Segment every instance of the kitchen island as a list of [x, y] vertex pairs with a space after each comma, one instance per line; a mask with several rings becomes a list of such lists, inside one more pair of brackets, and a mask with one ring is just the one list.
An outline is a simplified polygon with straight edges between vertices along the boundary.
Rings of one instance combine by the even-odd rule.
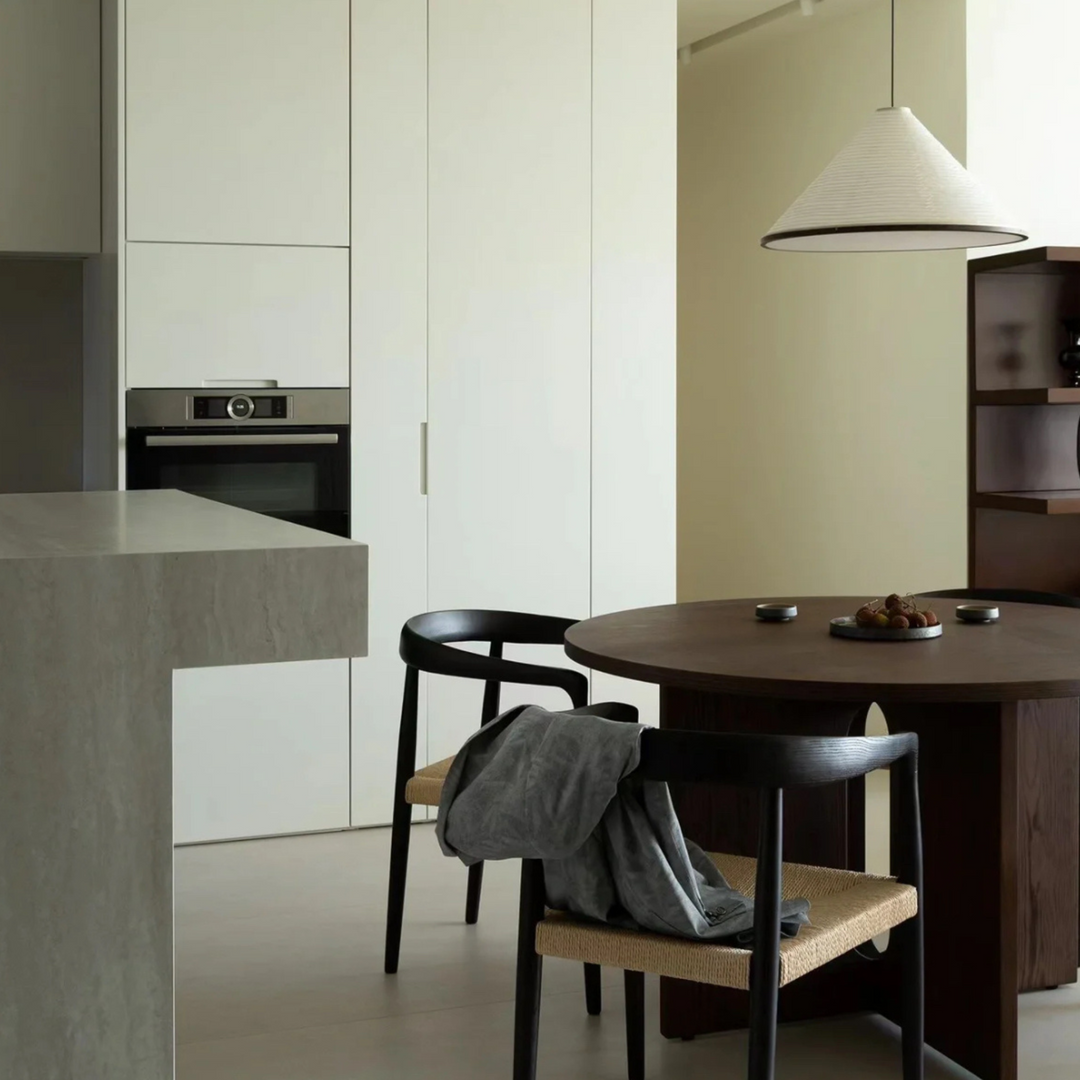
[[367, 549], [364, 545], [174, 491], [0, 495], [0, 1073], [8, 1080], [169, 1080], [173, 1075], [173, 980], [171, 682], [177, 668], [364, 656], [367, 642]]

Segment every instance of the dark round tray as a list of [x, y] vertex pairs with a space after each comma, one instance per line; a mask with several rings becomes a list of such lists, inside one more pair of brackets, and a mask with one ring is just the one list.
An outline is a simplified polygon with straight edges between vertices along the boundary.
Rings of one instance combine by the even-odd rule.
[[943, 631], [941, 624], [920, 628], [897, 629], [891, 628], [870, 628], [858, 627], [854, 615], [831, 619], [829, 632], [834, 636], [866, 641], [893, 642], [921, 641], [940, 637]]

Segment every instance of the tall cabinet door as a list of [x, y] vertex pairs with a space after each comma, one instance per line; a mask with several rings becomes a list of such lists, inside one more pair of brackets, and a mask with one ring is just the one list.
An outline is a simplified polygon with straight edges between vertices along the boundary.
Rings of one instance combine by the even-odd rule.
[[[592, 615], [676, 601], [676, 354], [675, 295], [676, 221], [676, 77], [671, 58], [676, 50], [676, 0], [593, 0], [593, 75], [592, 484]], [[594, 700], [620, 700], [637, 705], [643, 721], [658, 722], [658, 688], [594, 671], [591, 686]]]
[[[429, 497], [429, 607], [503, 608], [579, 617], [588, 615], [590, 599], [590, 285], [591, 3], [587, 0], [547, 0], [543, 3], [509, 4], [501, 0], [429, 0]], [[481, 688], [432, 679], [429, 688], [429, 757], [436, 759], [454, 752], [478, 720]], [[528, 690], [527, 699], [565, 705], [559, 693]]]
[[[427, 276], [427, 0], [353, 0], [352, 401], [353, 491], [352, 514], [354, 537], [371, 546], [368, 656], [352, 661], [352, 824], [376, 825], [390, 821], [404, 670], [397, 648], [403, 621], [427, 609], [426, 504], [421, 485], [422, 424], [426, 420], [427, 344], [426, 280]], [[422, 710], [417, 740], [419, 764], [426, 763], [426, 731]]]

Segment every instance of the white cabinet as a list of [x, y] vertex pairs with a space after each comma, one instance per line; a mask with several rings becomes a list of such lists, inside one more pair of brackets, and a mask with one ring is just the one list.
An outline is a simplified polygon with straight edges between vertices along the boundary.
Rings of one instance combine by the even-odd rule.
[[99, 0], [4, 0], [0, 5], [0, 252], [89, 254], [100, 251], [100, 202], [101, 198]]
[[347, 249], [256, 246], [128, 243], [126, 250], [126, 363], [128, 387], [198, 387], [207, 382], [230, 383], [253, 382], [286, 387], [348, 386], [349, 375], [349, 254]]
[[346, 246], [349, 240], [349, 0], [126, 0], [126, 177], [127, 239], [134, 240]]
[[[389, 821], [404, 670], [398, 654], [398, 638], [403, 621], [427, 608], [426, 501], [421, 489], [421, 425], [426, 420], [427, 338], [426, 142], [427, 138], [426, 0], [353, 0], [353, 80], [352, 355], [353, 536], [370, 546], [372, 564], [369, 593], [369, 656], [353, 661], [353, 824], [379, 823]], [[426, 764], [426, 715], [422, 704], [418, 735], [419, 758]]]
[[[592, 614], [674, 602], [676, 586], [676, 322], [675, 315], [676, 241], [676, 82], [671, 61], [676, 49], [675, 0], [593, 0], [592, 184], [592, 518]], [[616, 699], [637, 704], [644, 720], [657, 723], [658, 695], [655, 687], [594, 672], [591, 687], [594, 700]]]
[[[371, 544], [370, 656], [351, 665], [351, 823], [388, 822], [403, 673], [396, 642], [405, 617], [438, 607], [504, 607], [576, 617], [674, 599], [675, 0], [210, 0], [126, 0], [126, 20], [112, 44], [124, 58], [119, 147], [105, 157], [127, 163], [112, 179], [126, 233], [120, 254], [118, 324], [128, 387], [160, 387], [253, 382], [292, 386], [352, 386], [354, 536]], [[177, 676], [177, 828], [180, 839], [337, 827], [350, 819], [332, 763], [343, 759], [340, 719], [350, 707], [347, 666], [325, 676], [216, 671]], [[478, 721], [481, 686], [432, 679], [421, 707], [419, 761], [452, 753]], [[655, 703], [655, 691], [595, 676], [594, 695]], [[257, 759], [259, 717], [272, 719], [280, 752]], [[561, 706], [562, 694], [508, 687], [504, 706], [523, 697]], [[427, 495], [422, 495], [421, 424], [428, 424]], [[218, 706], [237, 687], [231, 728]], [[532, 654], [539, 660], [565, 662], [554, 646]]]
[[335, 660], [182, 670], [174, 673], [173, 700], [174, 790], [174, 840], [179, 843], [348, 827], [349, 816], [349, 660]]
[[[352, 360], [355, 536], [371, 543], [371, 656], [353, 667], [353, 824], [388, 822], [403, 674], [396, 643], [402, 621], [418, 611], [449, 607], [498, 607], [577, 617], [675, 599], [675, 0], [556, 0], [518, 6], [490, 0], [353, 0]], [[422, 764], [452, 754], [478, 724], [482, 684], [431, 677], [422, 700], [418, 755]], [[631, 700], [655, 719], [656, 688], [593, 675], [593, 698]], [[503, 706], [524, 700], [565, 707], [560, 691], [507, 686]], [[506, 647], [508, 657], [568, 664], [560, 648]], [[428, 420], [427, 504], [419, 492], [419, 424]]]
[[[590, 605], [591, 5], [588, 0], [551, 0], [543, 4], [513, 5], [494, 0], [431, 0], [429, 7], [429, 270], [428, 346], [429, 400], [429, 606], [433, 609], [456, 607], [499, 608], [586, 618]], [[435, 759], [451, 754], [478, 723], [481, 686], [431, 679], [429, 687], [429, 755]], [[529, 690], [526, 698], [566, 705], [563, 694]], [[514, 688], [507, 688], [504, 704], [514, 701]]]

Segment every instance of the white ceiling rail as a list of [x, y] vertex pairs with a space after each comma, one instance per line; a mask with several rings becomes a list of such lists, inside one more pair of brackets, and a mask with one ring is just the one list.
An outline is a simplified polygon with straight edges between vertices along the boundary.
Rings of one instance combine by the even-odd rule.
[[681, 47], [678, 51], [680, 62], [685, 65], [689, 63], [692, 55], [747, 33], [797, 12], [801, 12], [805, 16], [812, 15], [815, 9], [824, 0], [792, 0], [782, 5]]

